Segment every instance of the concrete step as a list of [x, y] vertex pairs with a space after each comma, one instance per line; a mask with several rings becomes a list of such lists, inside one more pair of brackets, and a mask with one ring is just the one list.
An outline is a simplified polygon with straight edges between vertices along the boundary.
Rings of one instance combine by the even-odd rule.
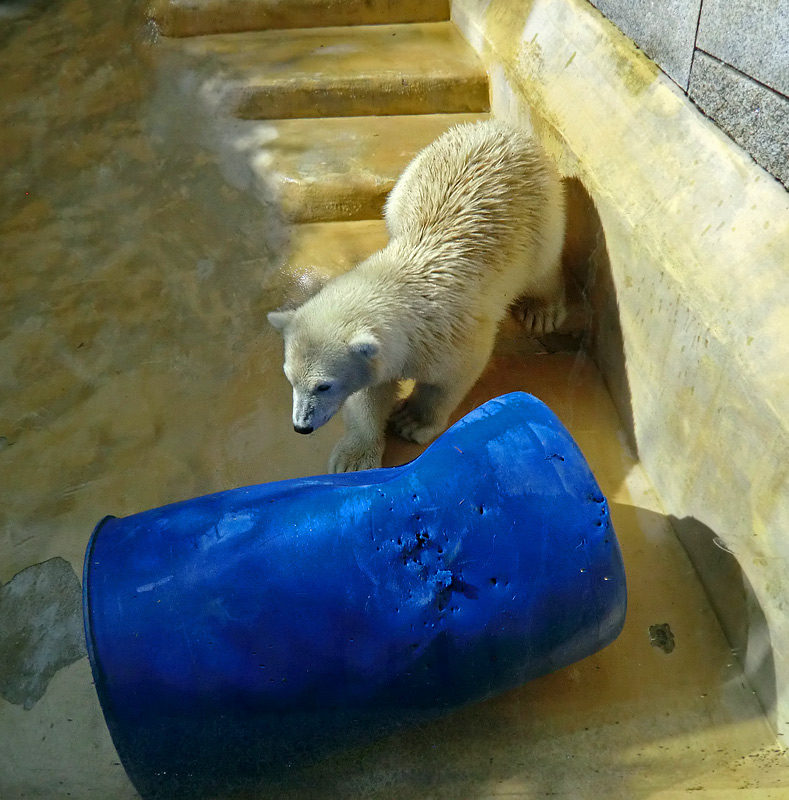
[[297, 307], [316, 293], [330, 280], [345, 272], [385, 245], [388, 240], [385, 224], [380, 220], [318, 223], [294, 225], [290, 230], [289, 250], [287, 259], [265, 287], [265, 303], [267, 309]]
[[163, 46], [174, 48], [192, 58], [196, 74], [209, 75], [200, 88], [201, 96], [218, 109], [227, 108], [237, 116], [247, 119], [271, 119], [472, 112], [483, 112], [489, 109], [488, 80], [483, 65], [451, 22], [263, 31], [162, 40]]
[[148, 12], [164, 35], [176, 37], [259, 30], [318, 27], [443, 21], [449, 19], [449, 0], [155, 0]]
[[321, 286], [329, 280], [347, 271], [387, 244], [388, 235], [384, 221], [377, 220], [319, 223], [296, 225], [291, 229], [290, 252], [288, 260], [288, 273], [300, 283]]
[[245, 142], [250, 163], [261, 179], [271, 183], [287, 217], [293, 222], [310, 222], [380, 218], [385, 200], [402, 171], [417, 153], [453, 125], [488, 118], [487, 114], [443, 114], [379, 117], [361, 117], [283, 120], [242, 123], [240, 141]]

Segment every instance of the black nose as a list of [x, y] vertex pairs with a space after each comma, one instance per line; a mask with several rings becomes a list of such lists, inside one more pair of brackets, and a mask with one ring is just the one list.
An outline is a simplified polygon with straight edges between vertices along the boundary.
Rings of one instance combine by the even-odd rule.
[[297, 433], [304, 434], [310, 434], [313, 430], [313, 426], [302, 426], [294, 425], [294, 429]]

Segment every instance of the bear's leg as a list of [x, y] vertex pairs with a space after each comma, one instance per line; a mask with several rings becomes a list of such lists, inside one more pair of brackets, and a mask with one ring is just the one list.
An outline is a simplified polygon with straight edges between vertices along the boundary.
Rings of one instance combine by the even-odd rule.
[[495, 341], [496, 325], [489, 325], [484, 328], [477, 327], [475, 337], [467, 341], [467, 347], [462, 347], [443, 374], [430, 381], [418, 381], [412, 393], [402, 406], [396, 410], [389, 421], [389, 428], [397, 436], [407, 441], [424, 444], [432, 440], [446, 429], [450, 416], [476, 382], [486, 366]]
[[389, 421], [390, 430], [401, 439], [419, 444], [425, 444], [440, 434], [446, 427], [449, 415], [454, 407], [447, 409], [451, 402], [447, 386], [422, 383], [417, 383], [413, 391], [401, 407], [394, 412]]
[[511, 305], [511, 311], [516, 320], [520, 321], [528, 335], [538, 336], [552, 332], [564, 321], [567, 315], [565, 295], [565, 284], [562, 266], [562, 255], [565, 232], [563, 202], [555, 198], [553, 204], [549, 202], [544, 221], [544, 237], [541, 244], [533, 254], [531, 263], [524, 273], [526, 282], [521, 288], [521, 296]]
[[329, 462], [329, 472], [334, 473], [348, 472], [380, 467], [385, 443], [385, 435], [386, 421], [396, 401], [397, 395], [397, 382], [393, 381], [363, 389], [348, 398], [343, 407], [343, 414], [346, 430], [345, 434], [334, 447]]

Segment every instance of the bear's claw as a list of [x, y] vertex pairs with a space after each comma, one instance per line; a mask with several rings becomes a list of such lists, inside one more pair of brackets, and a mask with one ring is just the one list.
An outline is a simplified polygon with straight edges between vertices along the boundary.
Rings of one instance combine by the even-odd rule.
[[345, 437], [336, 444], [332, 452], [329, 462], [329, 473], [335, 474], [377, 468], [381, 466], [381, 458], [382, 454], [377, 447], [369, 447], [362, 443]]
[[526, 333], [532, 336], [539, 336], [551, 333], [563, 323], [567, 315], [566, 307], [563, 302], [541, 303], [527, 299], [517, 302], [512, 308], [513, 316], [522, 324]]

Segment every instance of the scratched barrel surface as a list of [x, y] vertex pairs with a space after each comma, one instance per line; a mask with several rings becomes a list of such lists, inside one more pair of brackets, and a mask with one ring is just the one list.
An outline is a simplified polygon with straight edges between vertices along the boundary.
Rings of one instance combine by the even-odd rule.
[[606, 501], [578, 447], [555, 415], [535, 397], [515, 392], [486, 403], [458, 422], [412, 463], [397, 468], [293, 480], [231, 490], [118, 519], [108, 516], [97, 525], [86, 552], [83, 588], [86, 633], [97, 692], [120, 759], [143, 798], [206, 798], [265, 784], [265, 776], [504, 691], [592, 654], [612, 641], [622, 629], [626, 603], [625, 575]]

